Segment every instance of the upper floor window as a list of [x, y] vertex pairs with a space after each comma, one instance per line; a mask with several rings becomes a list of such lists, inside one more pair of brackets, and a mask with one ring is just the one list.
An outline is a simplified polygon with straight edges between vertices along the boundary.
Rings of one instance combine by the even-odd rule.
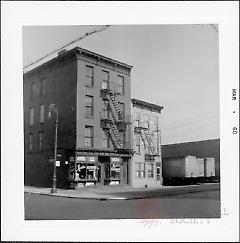
[[140, 112], [136, 112], [135, 119], [135, 125], [136, 127], [140, 127]]
[[121, 140], [124, 145], [125, 145], [126, 140], [125, 133], [124, 131], [119, 131], [120, 140]]
[[44, 104], [41, 104], [40, 107], [40, 111], [39, 122], [42, 123], [44, 122]]
[[109, 137], [109, 132], [106, 130], [102, 130], [102, 147], [105, 148], [109, 148], [110, 144]]
[[124, 119], [125, 111], [125, 104], [120, 102], [118, 102], [118, 104], [119, 110], [120, 110], [123, 117]]
[[101, 118], [104, 119], [109, 119], [110, 112], [109, 111], [109, 102], [104, 100], [103, 103], [103, 108], [101, 114]]
[[38, 136], [39, 134], [38, 141], [39, 147], [39, 151], [43, 151], [44, 143], [44, 134], [42, 130], [41, 132], [39, 132]]
[[94, 84], [94, 68], [92, 66], [88, 66], [87, 64], [86, 69], [86, 78], [85, 85], [88, 86], [92, 87]]
[[140, 149], [140, 141], [141, 141], [139, 133], [138, 135], [137, 133], [135, 139], [136, 137], [136, 153], [140, 153], [141, 152]]
[[103, 70], [102, 73], [103, 78], [101, 84], [101, 89], [108, 89], [109, 87], [109, 72]]
[[89, 147], [93, 147], [93, 127], [91, 126], [85, 126], [85, 146]]
[[89, 117], [93, 117], [94, 111], [93, 96], [86, 95], [85, 98], [85, 116]]
[[155, 130], [158, 131], [159, 127], [158, 123], [159, 125], [159, 117], [157, 116], [154, 117], [154, 122]]
[[124, 93], [124, 77], [119, 75], [117, 77], [117, 81], [116, 92], [119, 94], [123, 95]]
[[37, 93], [37, 88], [36, 83], [33, 82], [31, 86], [31, 98], [34, 99], [36, 97]]
[[33, 151], [33, 135], [31, 132], [29, 135], [29, 147], [28, 147], [30, 152]]
[[29, 123], [30, 121], [30, 126], [34, 124], [34, 109], [32, 106], [30, 109], [30, 120]]
[[145, 128], [151, 129], [150, 128], [150, 123], [149, 114], [145, 114]]
[[45, 95], [46, 91], [46, 78], [42, 78], [41, 80], [40, 87], [40, 95], [43, 96]]

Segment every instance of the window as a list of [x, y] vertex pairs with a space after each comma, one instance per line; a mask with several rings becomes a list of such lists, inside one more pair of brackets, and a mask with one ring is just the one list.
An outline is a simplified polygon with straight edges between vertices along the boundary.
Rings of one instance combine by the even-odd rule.
[[34, 108], [32, 108], [34, 107], [30, 108], [30, 126], [34, 124]]
[[85, 115], [88, 117], [93, 117], [93, 97], [91, 96], [86, 95], [85, 98]]
[[154, 176], [154, 164], [153, 163], [149, 163], [148, 166], [148, 176], [149, 178], [153, 178]]
[[136, 177], [139, 178], [145, 178], [145, 163], [136, 163]]
[[125, 132], [123, 131], [119, 131], [119, 134], [121, 142], [125, 145]]
[[103, 106], [101, 118], [105, 119], [109, 119], [109, 102], [107, 101], [103, 101]]
[[103, 78], [102, 82], [101, 83], [101, 89], [108, 89], [109, 87], [109, 72], [103, 70], [102, 72]]
[[93, 127], [91, 126], [85, 126], [85, 146], [92, 147], [93, 147]]
[[120, 94], [124, 94], [124, 77], [119, 75], [118, 74], [117, 81], [116, 92]]
[[120, 102], [118, 102], [118, 106], [120, 111], [121, 111], [122, 116], [124, 119], [125, 111], [125, 104]]
[[30, 152], [33, 151], [33, 135], [31, 132], [29, 135], [29, 150]]
[[136, 116], [135, 125], [136, 127], [140, 127], [140, 112], [136, 112]]
[[138, 134], [136, 134], [136, 153], [140, 153], [141, 152], [140, 149], [140, 135]]
[[44, 134], [42, 130], [41, 132], [39, 132], [38, 136], [39, 134], [38, 141], [39, 147], [39, 151], [43, 151], [44, 143]]
[[85, 85], [88, 86], [92, 87], [94, 84], [94, 68], [91, 66], [86, 66], [86, 80]]
[[39, 122], [42, 123], [44, 122], [44, 104], [41, 104], [40, 107], [40, 117], [39, 115], [40, 119]]
[[120, 179], [120, 166], [121, 168], [120, 164], [111, 164], [110, 173], [110, 177], [116, 179]]
[[37, 89], [36, 88], [36, 83], [32, 83], [31, 88], [31, 97], [33, 100], [36, 96]]
[[102, 147], [105, 148], [109, 148], [109, 141], [110, 143], [109, 138], [109, 134], [107, 130], [102, 130]]
[[40, 95], [43, 96], [45, 95], [46, 91], [46, 78], [42, 78], [41, 80], [40, 89]]
[[151, 129], [150, 128], [149, 115], [147, 114], [145, 114], [145, 128]]
[[155, 116], [154, 119], [154, 123], [155, 129], [157, 132], [159, 127], [158, 124], [159, 121], [158, 116]]

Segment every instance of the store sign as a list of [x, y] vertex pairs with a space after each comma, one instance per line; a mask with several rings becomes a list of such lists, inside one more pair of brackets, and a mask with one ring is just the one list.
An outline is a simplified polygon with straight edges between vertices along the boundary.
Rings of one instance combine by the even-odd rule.
[[75, 161], [73, 156], [72, 156], [69, 158], [70, 162], [74, 162]]
[[121, 158], [117, 157], [111, 157], [111, 162], [121, 162]]
[[77, 156], [77, 161], [81, 161], [85, 162], [86, 161], [86, 157], [82, 156]]
[[89, 161], [91, 162], [95, 162], [96, 161], [96, 157], [89, 157]]
[[98, 167], [94, 166], [87, 166], [87, 169], [96, 169]]
[[94, 186], [95, 185], [94, 182], [86, 182], [86, 184], [84, 185], [89, 186]]
[[60, 167], [60, 161], [56, 161], [56, 166], [59, 167]]
[[115, 167], [111, 168], [112, 171], [120, 172], [120, 168], [113, 168]]
[[110, 185], [119, 185], [120, 182], [118, 181], [112, 181], [111, 180]]

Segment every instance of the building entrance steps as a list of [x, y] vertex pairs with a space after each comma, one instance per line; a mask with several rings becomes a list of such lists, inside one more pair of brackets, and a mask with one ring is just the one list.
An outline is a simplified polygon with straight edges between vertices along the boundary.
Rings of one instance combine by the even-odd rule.
[[52, 196], [56, 196], [74, 198], [85, 199], [106, 200], [129, 199], [127, 200], [134, 199], [139, 199], [172, 196], [187, 193], [191, 193], [205, 191], [220, 190], [220, 183], [205, 183], [197, 185], [177, 186], [164, 186], [152, 188], [133, 188], [127, 185], [120, 185], [108, 186], [98, 185], [93, 187], [89, 187], [79, 188], [75, 190], [57, 189], [57, 194], [50, 194], [51, 188], [44, 188], [25, 186], [24, 190], [26, 194], [27, 193], [32, 193]]

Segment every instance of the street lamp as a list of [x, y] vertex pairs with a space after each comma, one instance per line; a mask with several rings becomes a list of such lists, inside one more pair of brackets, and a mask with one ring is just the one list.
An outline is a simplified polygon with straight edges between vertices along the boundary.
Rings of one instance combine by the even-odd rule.
[[53, 104], [52, 103], [49, 107], [49, 111], [48, 116], [50, 120], [51, 116], [51, 112], [54, 111], [56, 114], [55, 131], [55, 138], [54, 155], [54, 165], [53, 176], [52, 183], [53, 181], [52, 186], [51, 193], [57, 193], [57, 183], [56, 168], [57, 152], [57, 138], [58, 122], [58, 109], [57, 105]]

